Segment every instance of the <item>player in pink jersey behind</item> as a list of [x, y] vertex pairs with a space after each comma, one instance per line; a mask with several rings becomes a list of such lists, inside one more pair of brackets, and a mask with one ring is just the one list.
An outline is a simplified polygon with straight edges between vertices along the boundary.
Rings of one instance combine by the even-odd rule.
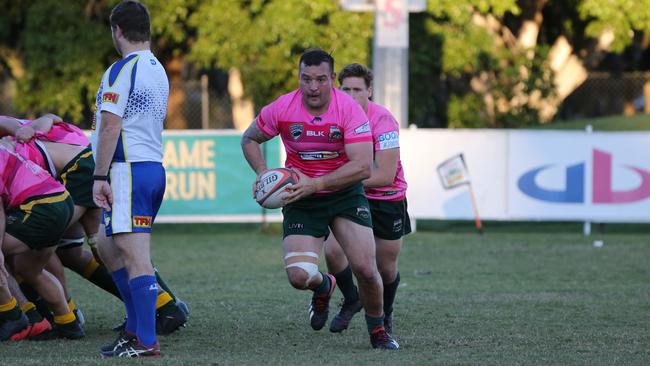
[[[343, 68], [339, 74], [340, 89], [353, 97], [366, 113], [370, 121], [374, 146], [374, 167], [371, 177], [363, 181], [366, 195], [369, 201], [372, 216], [377, 256], [377, 264], [384, 286], [384, 324], [388, 333], [393, 334], [393, 305], [400, 278], [397, 268], [397, 258], [401, 249], [402, 237], [411, 232], [410, 221], [407, 210], [406, 193], [407, 185], [400, 159], [399, 140], [399, 124], [387, 109], [369, 100], [372, 94], [372, 72], [361, 64], [350, 64]], [[327, 238], [325, 251], [328, 268], [334, 275], [344, 296], [344, 301], [340, 310], [330, 324], [330, 332], [341, 332], [347, 328], [354, 314], [361, 310], [361, 303], [346, 256], [338, 243], [336, 234]]]
[[[55, 328], [68, 337], [74, 339], [83, 337], [84, 333], [67, 303], [61, 287], [56, 279], [42, 269], [54, 251], [56, 246], [72, 217], [73, 211], [73, 201], [63, 186], [52, 178], [49, 173], [7, 148], [4, 142], [0, 144], [0, 241], [2, 252], [14, 268], [21, 268], [20, 274], [51, 304], [54, 315]], [[5, 340], [15, 333], [28, 326], [27, 319], [17, 306], [16, 301], [8, 292], [6, 273], [1, 259], [0, 267], [0, 339]]]
[[364, 300], [368, 330], [373, 348], [398, 349], [398, 344], [384, 329], [383, 298], [381, 279], [377, 270], [371, 220], [368, 202], [363, 192], [361, 181], [370, 177], [372, 160], [372, 138], [367, 117], [353, 99], [334, 88], [336, 77], [333, 57], [320, 49], [311, 49], [304, 52], [299, 61], [299, 90], [283, 95], [264, 108], [242, 136], [242, 149], [246, 159], [259, 178], [268, 168], [259, 145], [280, 134], [287, 153], [286, 167], [293, 169], [301, 176], [299, 182], [292, 186], [283, 209], [284, 238], [283, 243], [285, 268], [290, 284], [297, 289], [313, 291], [310, 309], [310, 322], [314, 330], [321, 330], [327, 321], [329, 302], [337, 280], [331, 275], [318, 272], [318, 259], [325, 240], [331, 231], [336, 234], [359, 282], [359, 290]]

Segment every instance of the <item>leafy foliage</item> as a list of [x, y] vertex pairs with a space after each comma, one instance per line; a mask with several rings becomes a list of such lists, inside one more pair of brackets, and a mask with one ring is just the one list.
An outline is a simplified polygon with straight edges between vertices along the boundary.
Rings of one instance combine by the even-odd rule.
[[[553, 95], [553, 76], [549, 69], [549, 46], [558, 36], [565, 36], [575, 47], [573, 52], [592, 67], [597, 59], [591, 56], [595, 39], [609, 32], [614, 36], [610, 49], [619, 53], [632, 44], [634, 35], [650, 32], [650, 15], [644, 1], [623, 0], [429, 0], [427, 12], [410, 14], [410, 120], [421, 126], [488, 127], [513, 127], [534, 124], [538, 121], [539, 99]], [[332, 52], [337, 61], [336, 69], [350, 62], [370, 64], [371, 44], [373, 33], [373, 14], [341, 11], [338, 0], [178, 0], [156, 1], [144, 1], [150, 9], [155, 50], [163, 62], [179, 55], [205, 69], [240, 69], [246, 93], [258, 108], [297, 86], [297, 56], [307, 48], [317, 46]], [[52, 111], [76, 120], [88, 117], [94, 102], [94, 94], [102, 72], [117, 56], [111, 43], [108, 22], [109, 11], [120, 0], [67, 0], [64, 7], [59, 0], [0, 0], [3, 11], [0, 15], [0, 80], [12, 79], [16, 86], [14, 108], [25, 114]], [[541, 6], [553, 16], [542, 20], [544, 29], [532, 50], [520, 49], [506, 38], [508, 31], [515, 37], [525, 19], [530, 19], [530, 9]], [[477, 18], [492, 21], [490, 26], [476, 22]]]
[[17, 80], [17, 95], [15, 102], [18, 109], [25, 111], [36, 111], [47, 110], [67, 115], [74, 120], [80, 119], [85, 107], [93, 103], [98, 81], [104, 69], [109, 51], [114, 52], [106, 25], [91, 16], [79, 16], [84, 13], [85, 0], [68, 1], [65, 7], [56, 0], [43, 0], [34, 3], [27, 9], [25, 27], [18, 42], [17, 47], [24, 60], [25, 74]]
[[214, 0], [203, 3], [191, 18], [190, 23], [197, 31], [196, 41], [191, 50], [190, 59], [206, 67], [240, 68], [246, 94], [252, 96], [255, 106], [259, 107], [297, 87], [297, 58], [306, 48], [319, 47], [331, 52], [336, 60], [335, 69], [352, 62], [368, 63], [370, 52], [370, 38], [372, 34], [372, 14], [343, 12], [335, 1], [323, 0], [313, 1], [283, 0], [253, 1], [222, 1]]

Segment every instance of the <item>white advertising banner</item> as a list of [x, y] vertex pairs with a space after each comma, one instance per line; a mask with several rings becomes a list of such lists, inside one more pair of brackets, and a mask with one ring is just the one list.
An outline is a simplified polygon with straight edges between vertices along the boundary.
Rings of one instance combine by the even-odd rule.
[[467, 185], [448, 190], [444, 188], [436, 169], [454, 155], [462, 154], [476, 194], [477, 207], [483, 219], [494, 220], [558, 220], [608, 222], [650, 222], [650, 132], [607, 132], [508, 130], [415, 130], [401, 130], [401, 152], [408, 188], [409, 214], [416, 219], [448, 219], [473, 220], [471, 196]]
[[409, 129], [405, 129], [400, 132], [401, 157], [408, 186], [407, 196], [410, 216], [420, 219], [474, 219], [471, 196], [467, 185], [450, 190], [446, 190], [438, 177], [437, 168], [452, 156], [462, 153], [467, 170], [471, 173], [471, 181], [475, 191], [478, 210], [483, 218], [502, 220], [507, 219], [506, 210], [507, 174], [506, 169], [507, 131], [494, 130]]
[[612, 222], [650, 222], [650, 138], [650, 133], [628, 132], [611, 132], [593, 133], [562, 131], [510, 131], [508, 162], [508, 217], [514, 219], [577, 220]]

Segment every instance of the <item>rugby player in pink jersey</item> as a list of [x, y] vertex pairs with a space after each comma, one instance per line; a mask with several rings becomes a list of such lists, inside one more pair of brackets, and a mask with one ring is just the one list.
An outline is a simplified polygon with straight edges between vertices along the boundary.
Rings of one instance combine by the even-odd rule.
[[[85, 133], [74, 125], [63, 121], [59, 116], [49, 113], [34, 120], [22, 120], [7, 116], [0, 116], [0, 136], [11, 135], [25, 146], [18, 145], [23, 156], [35, 162], [54, 176], [65, 185], [75, 203], [75, 213], [70, 228], [66, 231], [56, 252], [62, 264], [118, 298], [123, 300], [108, 271], [99, 258], [96, 249], [97, 233], [99, 229], [99, 217], [100, 211], [93, 201], [92, 194], [94, 163], [90, 142]], [[158, 270], [154, 268], [157, 280], [160, 285], [156, 306], [156, 333], [164, 335], [172, 333], [185, 323], [189, 313], [186, 305], [176, 298], [160, 275]], [[60, 280], [68, 294], [65, 284], [65, 277], [62, 267], [53, 263], [47, 268]], [[82, 248], [85, 233], [93, 254]], [[80, 315], [80, 310], [76, 309], [75, 314]], [[69, 306], [75, 307], [74, 301]]]
[[333, 57], [321, 49], [310, 49], [303, 53], [299, 62], [299, 89], [284, 95], [263, 108], [242, 137], [242, 149], [246, 159], [258, 177], [268, 169], [259, 145], [280, 134], [287, 153], [285, 166], [298, 172], [301, 180], [292, 186], [283, 209], [284, 238], [283, 243], [285, 268], [290, 284], [297, 289], [313, 291], [310, 309], [310, 321], [313, 329], [320, 330], [327, 321], [329, 302], [337, 280], [332, 275], [319, 272], [317, 262], [325, 240], [331, 231], [336, 234], [358, 280], [360, 293], [364, 300], [368, 330], [373, 348], [398, 349], [398, 344], [384, 329], [383, 297], [382, 286], [375, 259], [375, 246], [372, 234], [372, 224], [368, 203], [360, 183], [371, 176], [372, 152], [372, 138], [367, 118], [356, 102], [346, 94], [334, 88], [336, 77]]
[[[3, 141], [0, 145], [0, 248], [13, 268], [21, 268], [21, 276], [40, 293], [53, 308], [55, 327], [59, 333], [64, 333], [66, 338], [75, 339], [83, 337], [84, 333], [67, 303], [61, 287], [57, 280], [42, 268], [54, 251], [73, 214], [73, 201], [63, 186], [52, 178], [50, 174], [18, 154], [9, 150]], [[0, 265], [0, 339], [4, 340], [27, 326], [26, 318], [17, 306], [16, 299], [8, 293], [6, 272], [1, 259]], [[16, 324], [17, 319], [22, 324]]]
[[[371, 177], [363, 181], [365, 192], [369, 201], [373, 222], [373, 230], [376, 246], [377, 265], [384, 285], [383, 300], [385, 318], [384, 323], [386, 330], [389, 334], [393, 334], [393, 305], [400, 278], [397, 268], [397, 260], [402, 244], [402, 237], [411, 232], [410, 221], [407, 210], [406, 193], [407, 185], [400, 159], [399, 138], [399, 124], [386, 108], [371, 101], [373, 75], [369, 69], [359, 64], [351, 64], [344, 67], [339, 74], [340, 89], [351, 96], [365, 111], [369, 119], [373, 136], [374, 154], [374, 167]], [[327, 238], [325, 250], [327, 265], [330, 272], [334, 274], [340, 289], [344, 296], [344, 301], [339, 312], [333, 319], [330, 325], [330, 332], [340, 332], [346, 329], [354, 314], [361, 310], [361, 303], [346, 256], [338, 243], [336, 234]]]

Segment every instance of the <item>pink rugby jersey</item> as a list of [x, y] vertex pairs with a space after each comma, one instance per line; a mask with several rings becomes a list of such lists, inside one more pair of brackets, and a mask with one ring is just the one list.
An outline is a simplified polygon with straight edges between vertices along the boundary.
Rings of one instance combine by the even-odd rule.
[[45, 195], [64, 192], [65, 188], [61, 184], [54, 180], [50, 174], [33, 163], [10, 151], [5, 147], [0, 144], [0, 197], [2, 197], [4, 208], [11, 208], [17, 207], [28, 199], [35, 196]]
[[[315, 178], [331, 173], [349, 161], [345, 151], [345, 144], [373, 141], [368, 118], [360, 107], [351, 97], [337, 89], [332, 89], [332, 96], [326, 113], [318, 116], [311, 115], [305, 108], [302, 101], [302, 92], [298, 90], [284, 95], [262, 109], [257, 118], [257, 126], [269, 137], [280, 135], [287, 154], [285, 167], [298, 170], [311, 178]], [[332, 193], [330, 190], [322, 190], [318, 194]]]
[[[367, 114], [370, 121], [372, 132], [374, 148], [375, 153], [378, 151], [399, 148], [399, 124], [385, 107], [369, 101]], [[372, 200], [399, 201], [405, 199], [407, 186], [404, 176], [401, 160], [398, 158], [395, 178], [391, 185], [383, 187], [369, 188], [364, 188], [367, 198]]]
[[37, 140], [33, 139], [25, 143], [15, 142], [15, 152], [24, 158], [34, 163], [51, 174], [54, 178], [58, 176], [54, 165], [45, 147]]
[[[88, 138], [83, 131], [74, 125], [66, 122], [54, 123], [50, 131], [46, 133], [38, 131], [35, 132], [35, 138], [39, 139], [39, 140], [79, 146], [89, 146], [90, 142]], [[32, 121], [21, 120], [21, 123], [25, 125], [30, 125]]]

